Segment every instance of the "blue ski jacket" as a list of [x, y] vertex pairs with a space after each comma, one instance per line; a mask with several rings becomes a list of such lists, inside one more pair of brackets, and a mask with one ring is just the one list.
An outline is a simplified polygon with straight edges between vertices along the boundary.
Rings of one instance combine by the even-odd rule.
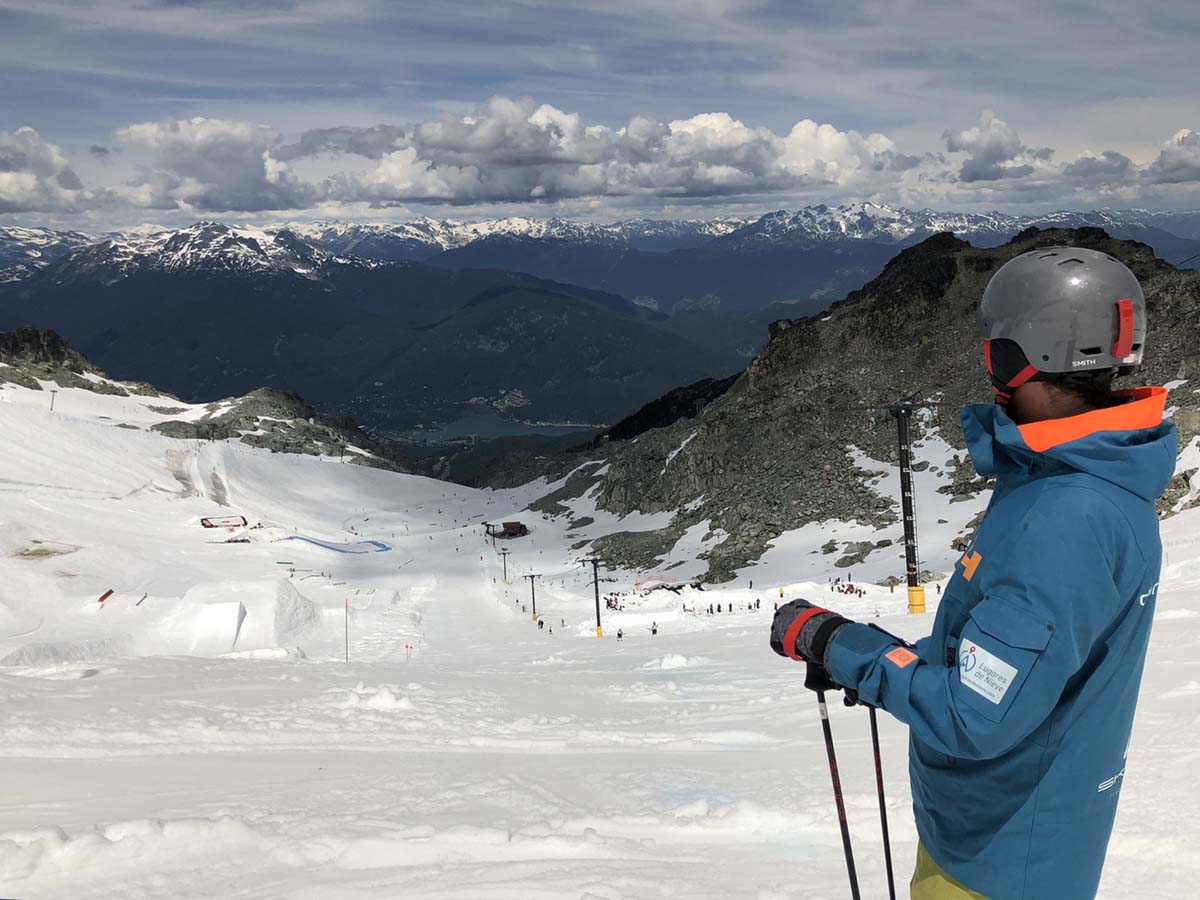
[[838, 631], [826, 654], [831, 678], [910, 726], [910, 778], [918, 836], [930, 855], [949, 875], [992, 900], [1091, 900], [1097, 889], [1119, 797], [1158, 586], [1162, 550], [1154, 505], [1173, 474], [1176, 458], [1176, 428], [1162, 419], [1166, 389], [1142, 388], [1126, 393], [1123, 404], [1069, 418], [1016, 426], [997, 405], [968, 406], [961, 415], [970, 455], [980, 475], [997, 477], [993, 497], [972, 544], [958, 562], [938, 609], [931, 635], [912, 646], [870, 624], [850, 624]]

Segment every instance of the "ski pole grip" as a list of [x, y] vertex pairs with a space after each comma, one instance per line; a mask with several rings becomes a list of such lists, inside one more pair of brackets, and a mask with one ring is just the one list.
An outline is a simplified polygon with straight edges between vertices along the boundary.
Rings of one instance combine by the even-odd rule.
[[835, 690], [839, 687], [832, 681], [822, 666], [816, 664], [811, 662], [806, 662], [806, 676], [804, 685], [807, 689], [815, 691]]

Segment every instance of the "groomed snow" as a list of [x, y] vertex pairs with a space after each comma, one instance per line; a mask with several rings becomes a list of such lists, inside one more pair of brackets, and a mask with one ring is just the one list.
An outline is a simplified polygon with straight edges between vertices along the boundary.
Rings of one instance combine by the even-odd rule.
[[[857, 525], [829, 522], [784, 536], [765, 561], [729, 587], [627, 593], [646, 573], [610, 572], [601, 592], [623, 591], [624, 611], [603, 610], [605, 638], [596, 638], [592, 587], [570, 544], [628, 523], [613, 518], [566, 535], [566, 522], [520, 511], [537, 491], [492, 492], [227, 443], [181, 442], [117, 425], [148, 420], [122, 398], [73, 395], [51, 414], [44, 395], [9, 386], [0, 405], [0, 656], [20, 655], [0, 670], [0, 897], [85, 899], [202, 898], [317, 900], [583, 898], [843, 898], [849, 896], [814, 699], [801, 686], [803, 671], [766, 648], [771, 609], [779, 596], [810, 595], [913, 639], [928, 629], [930, 618], [905, 616], [903, 594], [864, 584], [864, 598], [830, 592], [831, 558], [818, 551], [831, 534], [857, 540]], [[1200, 873], [1192, 722], [1200, 715], [1200, 512], [1191, 510], [1164, 523], [1166, 562], [1154, 638], [1102, 898], [1192, 898]], [[885, 896], [866, 712], [834, 704], [831, 713], [864, 897]], [[892, 841], [902, 883], [916, 850], [907, 789], [905, 730], [881, 716]], [[525, 520], [532, 534], [492, 547], [482, 522]], [[199, 526], [200, 517], [237, 514], [262, 527], [228, 533]], [[337, 545], [379, 541], [388, 552], [344, 553], [286, 538], [298, 535]], [[670, 553], [690, 560], [711, 543], [697, 526]], [[853, 570], [855, 582], [898, 565], [879, 551]], [[949, 535], [930, 525], [922, 532], [938, 567], [952, 554], [933, 547]], [[529, 574], [535, 574], [540, 630], [532, 620]], [[504, 583], [499, 548], [511, 550]], [[216, 504], [215, 474], [229, 505]], [[923, 452], [945, 456], [933, 437]]]

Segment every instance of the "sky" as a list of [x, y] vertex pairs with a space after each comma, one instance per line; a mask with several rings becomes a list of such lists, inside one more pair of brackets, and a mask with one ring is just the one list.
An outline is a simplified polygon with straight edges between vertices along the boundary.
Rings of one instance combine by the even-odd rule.
[[420, 215], [466, 219], [525, 214], [607, 221], [636, 216], [694, 218], [859, 201], [959, 210], [1020, 212], [1141, 206], [1164, 209], [1200, 208], [1200, 5], [1193, 0], [1062, 0], [1058, 2], [951, 0], [643, 0], [386, 2], [377, 0], [0, 0], [0, 222], [89, 229], [197, 220], [405, 220]]

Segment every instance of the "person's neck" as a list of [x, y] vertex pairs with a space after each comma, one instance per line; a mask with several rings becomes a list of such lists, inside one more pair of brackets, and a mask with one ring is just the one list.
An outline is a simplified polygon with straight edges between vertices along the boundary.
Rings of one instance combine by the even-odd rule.
[[1052, 407], [1030, 412], [1025, 419], [1016, 424], [1030, 424], [1035, 422], [1067, 418], [1085, 414], [1094, 411], [1099, 408], [1085, 401], [1081, 398], [1071, 397], [1055, 402]]

